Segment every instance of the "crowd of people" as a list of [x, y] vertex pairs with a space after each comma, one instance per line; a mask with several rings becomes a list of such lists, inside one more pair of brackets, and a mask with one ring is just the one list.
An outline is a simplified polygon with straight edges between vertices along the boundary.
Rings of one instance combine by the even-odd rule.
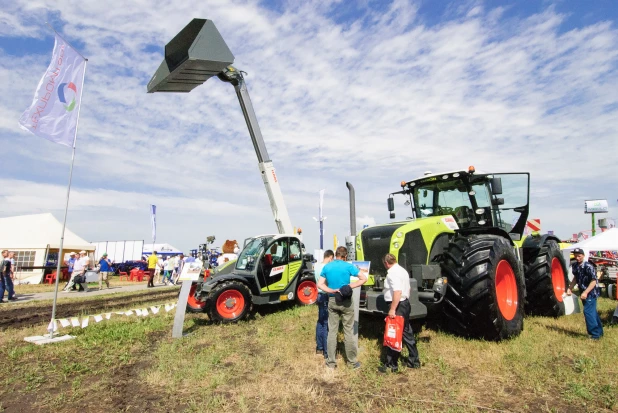
[[176, 285], [182, 271], [185, 261], [185, 257], [182, 253], [178, 255], [164, 257], [160, 255], [155, 251], [147, 258], [149, 275], [148, 284], [149, 288], [154, 287], [154, 280], [156, 276], [156, 283], [166, 285]]

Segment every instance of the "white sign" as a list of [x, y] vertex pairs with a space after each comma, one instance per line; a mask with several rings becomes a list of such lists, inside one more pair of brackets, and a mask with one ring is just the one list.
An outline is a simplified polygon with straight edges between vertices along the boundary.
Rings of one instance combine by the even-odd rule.
[[459, 228], [457, 223], [455, 219], [451, 216], [447, 216], [447, 217], [442, 218], [442, 221], [449, 229], [454, 230], [458, 230]]
[[185, 262], [179, 280], [184, 281], [197, 281], [199, 277], [200, 273], [202, 269], [202, 263], [199, 261], [195, 261], [191, 262]]
[[608, 211], [608, 204], [607, 200], [586, 200], [585, 203], [585, 213], [607, 213]]
[[282, 266], [273, 267], [270, 273], [269, 277], [272, 277], [276, 275], [284, 272], [285, 266], [286, 265], [282, 265]]

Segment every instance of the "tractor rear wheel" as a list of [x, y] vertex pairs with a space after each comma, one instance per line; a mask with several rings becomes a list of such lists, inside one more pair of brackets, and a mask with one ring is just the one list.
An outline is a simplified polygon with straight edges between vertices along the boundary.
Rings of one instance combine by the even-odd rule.
[[531, 260], [524, 265], [527, 297], [525, 308], [527, 314], [531, 314], [543, 316], [558, 317], [565, 314], [565, 306], [563, 300], [563, 296], [569, 283], [568, 278], [568, 272], [565, 261], [558, 245], [554, 240], [547, 240], [540, 249], [537, 255]]
[[443, 309], [447, 328], [463, 336], [482, 338], [496, 341], [517, 336], [523, 329], [525, 286], [523, 274], [512, 246], [506, 238], [500, 236], [483, 234], [466, 237], [458, 235], [449, 244], [442, 263], [443, 271], [448, 280]]
[[318, 291], [317, 286], [313, 277], [307, 277], [300, 279], [296, 289], [296, 300], [297, 304], [304, 306], [313, 304], [317, 301], [318, 295]]
[[187, 301], [187, 311], [193, 313], [200, 313], [205, 311], [206, 306], [206, 302], [196, 299], [195, 295], [197, 288], [197, 283], [193, 281], [191, 287]]
[[251, 292], [245, 284], [237, 281], [228, 281], [215, 286], [211, 291], [207, 303], [208, 313], [211, 320], [223, 323], [233, 323], [247, 318], [250, 313], [252, 300]]

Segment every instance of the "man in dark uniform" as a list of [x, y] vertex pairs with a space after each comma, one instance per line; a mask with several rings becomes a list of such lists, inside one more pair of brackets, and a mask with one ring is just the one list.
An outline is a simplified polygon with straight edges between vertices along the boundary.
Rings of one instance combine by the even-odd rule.
[[577, 262], [572, 264], [572, 270], [574, 277], [567, 290], [567, 295], [572, 295], [572, 288], [577, 284], [581, 292], [580, 297], [582, 301], [584, 309], [584, 315], [587, 329], [590, 339], [599, 340], [603, 335], [603, 328], [602, 323], [597, 311], [597, 298], [600, 294], [595, 270], [591, 263], [584, 261], [584, 251], [580, 248], [576, 248], [572, 251]]

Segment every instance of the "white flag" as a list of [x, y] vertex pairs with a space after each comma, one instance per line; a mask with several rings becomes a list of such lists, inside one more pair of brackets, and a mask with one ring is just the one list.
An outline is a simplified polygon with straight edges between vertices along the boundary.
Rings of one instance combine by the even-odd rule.
[[95, 315], [94, 318], [95, 322], [97, 322], [97, 323], [102, 321], [103, 319], [102, 315]]
[[69, 320], [67, 319], [60, 319], [59, 321], [62, 327], [66, 328], [67, 327], [71, 324]]
[[136, 309], [134, 310], [137, 316], [142, 316], [142, 310], [140, 309]]
[[89, 316], [86, 316], [86, 317], [82, 319], [82, 323], [81, 327], [82, 329], [88, 327], [89, 323]]
[[21, 116], [19, 122], [21, 128], [43, 138], [69, 147], [73, 146], [76, 131], [85, 66], [86, 60], [61, 38], [57, 34], [51, 62], [39, 83], [31, 105]]
[[73, 317], [70, 319], [72, 327], [79, 327], [80, 325], [79, 319], [77, 317]]
[[151, 205], [151, 218], [152, 230], [152, 234], [153, 244], [155, 243], [156, 239], [156, 207], [155, 205]]

